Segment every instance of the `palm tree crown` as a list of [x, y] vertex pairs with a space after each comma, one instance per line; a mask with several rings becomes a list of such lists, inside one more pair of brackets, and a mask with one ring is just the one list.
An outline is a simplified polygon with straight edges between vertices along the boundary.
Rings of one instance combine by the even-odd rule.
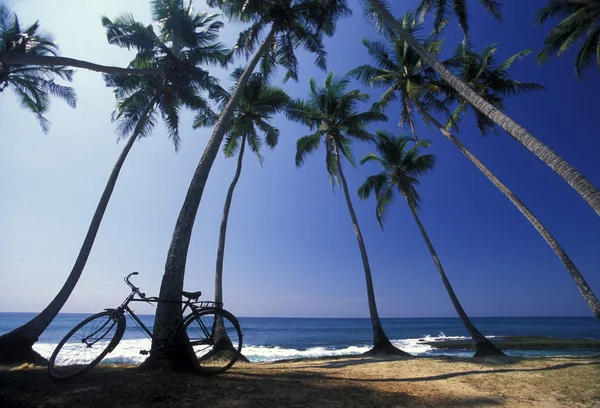
[[[269, 85], [262, 73], [253, 73], [245, 87], [239, 103], [236, 108], [233, 119], [229, 122], [229, 126], [223, 150], [226, 157], [233, 157], [239, 152], [240, 143], [246, 140], [252, 152], [256, 154], [261, 164], [264, 159], [260, 152], [263, 142], [258, 133], [264, 133], [264, 141], [268, 147], [273, 148], [277, 145], [280, 131], [271, 125], [270, 121], [274, 115], [284, 110], [289, 102], [289, 97], [283, 89]], [[208, 126], [214, 126], [218, 119], [218, 115], [206, 116], [202, 113], [197, 113], [193, 127]], [[237, 68], [231, 76], [237, 83], [243, 72], [243, 68]], [[225, 97], [220, 104], [221, 109], [227, 102], [229, 97]]]
[[361, 159], [361, 164], [372, 162], [379, 163], [383, 169], [379, 174], [368, 177], [358, 190], [358, 195], [363, 199], [367, 199], [374, 192], [377, 200], [376, 215], [382, 229], [387, 212], [388, 204], [393, 203], [395, 191], [399, 192], [415, 210], [419, 210], [421, 199], [415, 187], [420, 183], [418, 178], [433, 168], [435, 163], [435, 157], [430, 154], [420, 154], [419, 149], [429, 147], [431, 143], [425, 140], [415, 142], [409, 137], [404, 136], [398, 137], [384, 131], [376, 131], [377, 140], [376, 147], [379, 154], [370, 153]]
[[[74, 108], [77, 100], [75, 92], [72, 88], [60, 85], [54, 82], [56, 78], [72, 81], [73, 70], [62, 66], [9, 65], [0, 63], [0, 93], [10, 86], [18, 98], [22, 107], [32, 112], [37, 118], [44, 133], [49, 132], [49, 122], [43, 115], [49, 108], [49, 99], [51, 95], [63, 99], [70, 106]], [[4, 5], [0, 3], [0, 51], [25, 54], [35, 56], [58, 56], [58, 47], [51, 35], [40, 31], [38, 21], [27, 27], [22, 27], [17, 17]]]
[[333, 184], [338, 182], [338, 156], [335, 151], [338, 151], [354, 165], [354, 160], [350, 146], [352, 138], [363, 141], [371, 141], [373, 136], [364, 129], [366, 125], [377, 122], [387, 120], [386, 116], [379, 112], [373, 111], [358, 112], [358, 104], [366, 102], [369, 98], [368, 94], [355, 90], [345, 92], [350, 82], [348, 79], [335, 79], [332, 71], [327, 77], [323, 87], [317, 87], [314, 77], [310, 79], [310, 97], [306, 100], [301, 99], [292, 101], [286, 111], [287, 117], [291, 120], [299, 122], [309, 127], [314, 133], [300, 138], [297, 142], [297, 151], [295, 161], [298, 167], [302, 166], [307, 156], [315, 152], [324, 138], [326, 150], [326, 168]]
[[[389, 41], [390, 45], [380, 41], [369, 41], [363, 38], [363, 43], [372, 59], [373, 65], [362, 65], [347, 73], [367, 85], [386, 88], [379, 101], [373, 105], [379, 109], [385, 109], [393, 100], [400, 100], [401, 110], [399, 125], [409, 129], [416, 138], [415, 119], [415, 107], [430, 89], [432, 81], [436, 79], [435, 71], [421, 60], [422, 59], [405, 41], [394, 35]], [[422, 28], [415, 20], [411, 12], [408, 12], [401, 21], [402, 27], [413, 36], [417, 37]], [[439, 55], [444, 40], [436, 39], [431, 35], [424, 39], [419, 39], [432, 55]]]
[[261, 70], [265, 76], [269, 77], [277, 64], [283, 66], [287, 71], [283, 80], [285, 82], [290, 79], [297, 81], [299, 64], [294, 50], [300, 46], [311, 53], [316, 54], [315, 65], [324, 70], [326, 69], [326, 53], [323, 41], [323, 34], [330, 37], [334, 34], [336, 23], [339, 19], [350, 15], [351, 11], [346, 0], [208, 0], [208, 5], [220, 7], [225, 15], [231, 19], [239, 20], [253, 23], [250, 27], [241, 32], [235, 50], [239, 54], [249, 56], [261, 41], [262, 34], [268, 26], [273, 36], [270, 40], [270, 52], [265, 53], [261, 61]]
[[153, 2], [153, 16], [160, 28], [157, 34], [152, 25], [145, 26], [138, 22], [128, 13], [111, 20], [107, 17], [102, 17], [102, 23], [106, 28], [108, 41], [123, 48], [134, 49], [138, 52], [129, 66], [137, 68], [157, 68], [162, 74], [154, 76], [126, 76], [114, 74], [105, 74], [107, 86], [115, 87], [115, 93], [118, 103], [113, 119], [119, 122], [118, 131], [120, 136], [124, 137], [131, 133], [147, 109], [148, 117], [138, 133], [140, 137], [147, 136], [151, 131], [156, 121], [157, 109], [165, 123], [176, 149], [179, 147], [179, 119], [181, 108], [184, 106], [208, 116], [213, 114], [208, 101], [199, 93], [206, 90], [210, 97], [219, 100], [225, 96], [225, 92], [218, 84], [218, 80], [210, 75], [201, 65], [227, 64], [229, 51], [218, 41], [218, 31], [224, 24], [216, 20], [217, 16], [204, 13], [192, 14], [191, 6], [186, 6], [182, 0], [162, 0]]
[[[505, 110], [503, 102], [504, 97], [516, 95], [532, 91], [545, 89], [545, 87], [535, 83], [518, 81], [509, 77], [509, 71], [515, 61], [521, 59], [531, 53], [531, 50], [524, 50], [515, 54], [503, 62], [499, 64], [494, 56], [499, 44], [492, 44], [484, 48], [481, 54], [475, 52], [467, 41], [463, 41], [457, 48], [455, 56], [447, 61], [448, 65], [456, 69], [458, 74], [464, 82], [468, 84], [475, 92], [489, 103], [501, 110]], [[457, 124], [461, 114], [472, 106], [449, 87], [439, 84], [448, 95], [446, 103], [458, 102], [458, 106], [452, 115], [451, 124]], [[489, 129], [496, 133], [495, 123], [487, 116], [477, 109], [472, 109], [475, 115], [477, 125], [482, 134], [486, 134]]]
[[549, 18], [559, 17], [564, 18], [550, 32], [545, 40], [543, 50], [537, 54], [538, 63], [545, 63], [552, 54], [560, 55], [573, 46], [579, 41], [583, 42], [574, 62], [574, 67], [578, 78], [581, 79], [583, 71], [588, 68], [596, 61], [600, 70], [600, 0], [578, 1], [564, 1], [551, 0], [548, 5], [539, 11], [537, 17], [537, 23], [541, 24]]

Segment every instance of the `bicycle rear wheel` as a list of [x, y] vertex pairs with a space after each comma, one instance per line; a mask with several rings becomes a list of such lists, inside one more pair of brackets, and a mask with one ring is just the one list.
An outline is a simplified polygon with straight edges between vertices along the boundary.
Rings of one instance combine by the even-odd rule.
[[200, 364], [202, 374], [209, 375], [215, 375], [223, 372], [230, 368], [236, 361], [241, 354], [242, 342], [242, 334], [241, 329], [237, 320], [230, 312], [220, 309], [201, 310], [190, 316], [185, 324], [184, 328]]
[[100, 362], [119, 342], [125, 329], [125, 320], [122, 315], [110, 311], [106, 311], [88, 317], [72, 329], [60, 342], [50, 358], [48, 366], [48, 372], [51, 378], [57, 380], [66, 380], [71, 379], [84, 373]]

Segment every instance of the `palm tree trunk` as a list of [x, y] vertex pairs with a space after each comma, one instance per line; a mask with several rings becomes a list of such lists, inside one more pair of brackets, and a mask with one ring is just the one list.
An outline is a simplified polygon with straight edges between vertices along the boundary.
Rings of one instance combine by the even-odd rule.
[[[216, 265], [215, 278], [215, 302], [223, 304], [223, 288], [222, 281], [224, 256], [228, 218], [234, 191], [240, 177], [241, 173], [246, 140], [246, 136], [243, 136], [237, 162], [237, 168], [227, 194], [224, 206], [218, 244]], [[219, 343], [220, 347], [216, 352], [226, 352], [235, 351], [231, 341], [228, 336], [224, 327], [222, 319], [218, 319], [215, 323], [217, 326], [216, 333], [224, 333], [223, 339]], [[240, 354], [237, 360], [243, 362], [249, 362], [248, 358]]]
[[410, 356], [410, 354], [396, 348], [392, 345], [385, 332], [381, 324], [377, 309], [371, 272], [366, 249], [363, 238], [350, 197], [346, 180], [341, 165], [341, 158], [335, 140], [333, 143], [337, 160], [337, 168], [342, 185], [346, 202], [355, 233], [360, 251], [364, 269], [367, 289], [368, 303], [374, 339], [374, 348], [367, 353], [372, 354], [377, 353], [392, 354]]
[[509, 117], [479, 96], [466, 84], [453, 74], [432, 54], [417, 40], [409, 33], [403, 29], [401, 25], [382, 4], [380, 0], [367, 0], [377, 11], [382, 20], [394, 31], [412, 48], [452, 87], [473, 106], [497, 124], [516, 140], [524, 146], [550, 167], [578, 192], [587, 203], [600, 215], [600, 191], [592, 183], [561, 157]]
[[134, 74], [141, 75], [139, 74], [155, 75], [160, 72], [155, 69], [132, 69], [101, 65], [81, 60], [66, 57], [50, 56], [37, 56], [19, 53], [15, 53], [4, 51], [0, 51], [0, 63], [11, 65], [29, 65], [52, 66], [67, 66], [86, 69], [93, 71], [111, 74], [118, 74], [127, 75]]
[[215, 302], [222, 303], [223, 299], [222, 280], [224, 256], [228, 218], [234, 190], [240, 177], [246, 140], [245, 136], [242, 136], [241, 145], [237, 163], [237, 169], [229, 188], [224, 206], [220, 231], [217, 253], [215, 281]]
[[115, 186], [121, 169], [128, 154], [147, 120], [148, 116], [156, 101], [155, 96], [143, 113], [132, 134], [123, 149], [111, 173], [96, 209], [84, 240], [72, 269], [63, 286], [55, 297], [41, 313], [24, 325], [0, 337], [0, 362], [7, 363], [38, 362], [46, 362], [43, 358], [31, 348], [54, 319], [66, 302], [74, 289], [83, 271], [89, 256], [106, 209]]
[[[181, 299], [188, 250], [195, 219], [207, 179], [232, 116], [247, 83], [262, 56], [268, 51], [275, 34], [273, 28], [251, 60], [238, 82], [227, 104], [221, 113], [208, 143], [196, 169], [186, 195], [175, 226], [165, 265], [165, 271], [161, 284], [159, 298], [164, 301], [175, 301]], [[173, 322], [177, 319], [180, 313], [180, 304], [158, 303], [154, 327], [153, 349], [159, 346], [167, 337]], [[175, 366], [184, 362], [178, 361], [166, 361], [160, 362], [151, 354], [150, 358], [143, 365], [148, 368], [158, 368], [171, 363]]]
[[447, 277], [435, 250], [423, 226], [413, 205], [407, 203], [413, 215], [436, 266], [453, 305], [461, 320], [475, 343], [476, 350], [475, 357], [490, 356], [504, 356], [505, 354], [495, 346], [480, 332], [476, 328], [467, 315], [459, 301]]
[[444, 136], [454, 143], [459, 149], [517, 208], [540, 234], [552, 249], [561, 261], [573, 279], [580, 292], [597, 318], [600, 320], [600, 303], [590, 287], [577, 268], [561, 246], [541, 222], [511, 190], [504, 184], [484, 165], [471, 153], [465, 147], [455, 136], [446, 129], [424, 109], [420, 106], [420, 111], [426, 120], [434, 124]]

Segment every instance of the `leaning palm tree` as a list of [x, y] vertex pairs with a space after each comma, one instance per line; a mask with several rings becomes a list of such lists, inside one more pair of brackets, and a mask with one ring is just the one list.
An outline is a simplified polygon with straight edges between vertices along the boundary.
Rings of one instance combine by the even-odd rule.
[[[253, 73], [248, 81], [229, 126], [223, 149], [226, 158], [231, 158], [238, 154], [236, 171], [227, 193], [223, 211], [218, 244], [215, 277], [215, 302], [223, 304], [223, 268], [228, 218], [235, 188], [240, 178], [246, 143], [262, 165], [264, 159], [260, 151], [263, 144], [260, 133], [264, 134], [264, 142], [271, 149], [275, 148], [278, 142], [280, 131], [270, 123], [273, 116], [283, 110], [289, 104], [289, 97], [283, 89], [270, 86], [263, 75], [259, 73]], [[198, 114], [195, 119], [194, 127], [207, 126], [214, 126], [218, 119], [217, 115], [207, 117], [202, 114]], [[237, 68], [231, 76], [237, 82], [243, 73], [243, 69]]]
[[[543, 88], [535, 83], [520, 82], [510, 78], [508, 72], [515, 61], [530, 53], [528, 49], [512, 56], [502, 63], [495, 61], [496, 44], [486, 47], [481, 54], [474, 52], [467, 42], [462, 42], [457, 49], [456, 54], [450, 61], [450, 65], [455, 65], [462, 80], [469, 84], [479, 95], [493, 105], [503, 109], [503, 97], [513, 95]], [[561, 246], [543, 225], [519, 199], [490, 173], [490, 179], [519, 209], [538, 231], [560, 259], [575, 282], [580, 292], [597, 318], [600, 319], [600, 302], [577, 268]], [[477, 125], [483, 135], [489, 130], [495, 131], [495, 124], [479, 111], [473, 109], [458, 95], [446, 86], [442, 86], [435, 92], [443, 91], [448, 95], [443, 104], [459, 103], [446, 127], [446, 133], [452, 125], [458, 123], [462, 115], [472, 109], [475, 116]], [[429, 115], [424, 115], [426, 121], [439, 128], [440, 124]], [[434, 98], [428, 98], [429, 107], [438, 104]], [[444, 134], [452, 140], [453, 134]], [[464, 146], [454, 143], [462, 150]]]
[[[231, 19], [251, 23], [249, 28], [241, 31], [235, 50], [239, 54], [252, 57], [236, 85], [229, 100], [221, 113], [193, 176], [177, 220], [168, 253], [159, 296], [161, 300], [175, 300], [180, 299], [184, 279], [186, 260], [195, 219], [210, 171], [244, 89], [251, 75], [260, 62], [263, 74], [268, 77], [279, 64], [287, 70], [284, 79], [297, 79], [299, 63], [295, 53], [296, 48], [301, 47], [316, 56], [315, 64], [324, 70], [326, 66], [326, 54], [322, 36], [332, 36], [335, 30], [337, 21], [351, 13], [346, 0], [208, 0], [209, 5], [220, 7], [224, 14]], [[179, 312], [160, 303], [157, 308], [154, 329], [155, 338], [159, 341], [166, 337], [174, 318], [178, 317]]]
[[[385, 91], [376, 106], [381, 109], [387, 107], [389, 102], [399, 98], [402, 107], [401, 118], [406, 117], [414, 121], [413, 112], [418, 111], [426, 123], [431, 124], [456, 146], [517, 208], [540, 234], [561, 261], [575, 282], [580, 292], [596, 316], [600, 319], [600, 304], [589, 286], [575, 265], [562, 247], [542, 223], [517, 196], [462, 144], [460, 140], [435, 118], [436, 113], [449, 113], [448, 98], [445, 103], [435, 98], [443, 90], [449, 92], [448, 87], [439, 81], [431, 68], [424, 64], [414, 50], [407, 47], [405, 42], [399, 38], [394, 38], [390, 48], [385, 43], [364, 41], [372, 60], [373, 65], [362, 65], [349, 73], [367, 85], [384, 87]], [[463, 46], [459, 47], [457, 55], [450, 60], [450, 64], [463, 73], [465, 79], [481, 92], [483, 98], [489, 97], [491, 103], [502, 103], [504, 94], [515, 94], [539, 88], [532, 84], [522, 83], [509, 78], [508, 72], [514, 62], [527, 52], [520, 52], [498, 65], [493, 59], [494, 49], [488, 47], [481, 57]], [[430, 36], [421, 41], [436, 55], [441, 51], [441, 43]], [[420, 27], [415, 25], [410, 19], [403, 19], [403, 27], [413, 35], [418, 35]], [[482, 118], [479, 111], [473, 110], [479, 116], [477, 121], [483, 134], [488, 128], [489, 122]], [[482, 83], [483, 78], [499, 83], [489, 87]], [[460, 116], [455, 115], [454, 128]], [[457, 112], [464, 112], [464, 106]]]
[[366, 280], [368, 303], [373, 333], [373, 348], [369, 353], [378, 353], [408, 355], [391, 344], [381, 324], [377, 309], [371, 273], [366, 247], [351, 200], [342, 164], [344, 157], [352, 164], [354, 163], [351, 147], [351, 140], [371, 141], [372, 136], [365, 129], [366, 125], [388, 119], [381, 113], [373, 111], [359, 112], [358, 105], [367, 101], [370, 96], [357, 90], [347, 91], [349, 79], [335, 79], [332, 72], [328, 74], [323, 87], [318, 87], [314, 79], [310, 78], [310, 94], [307, 100], [298, 99], [291, 102], [285, 114], [291, 120], [304, 124], [314, 132], [297, 140], [296, 167], [301, 167], [308, 156], [316, 151], [323, 141], [326, 157], [326, 168], [333, 186], [341, 184], [361, 255]]
[[[25, 72], [42, 71], [49, 73], [54, 70], [63, 72], [51, 72], [67, 79], [72, 74], [72, 70], [67, 70], [65, 66], [82, 68], [99, 72], [119, 74], [156, 74], [157, 70], [149, 69], [137, 69], [106, 66], [76, 59], [58, 56], [56, 44], [54, 43], [51, 35], [47, 34], [39, 35], [39, 22], [35, 23], [27, 29], [21, 30], [17, 16], [12, 13], [6, 5], [0, 4], [0, 47], [0, 70], [5, 70], [9, 67], [18, 72]], [[0, 90], [3, 82], [0, 78]], [[17, 66], [25, 66], [19, 70]]]
[[583, 71], [596, 63], [600, 69], [600, 0], [550, 0], [547, 6], [540, 10], [536, 17], [536, 23], [541, 24], [549, 18], [559, 17], [563, 19], [550, 31], [545, 40], [543, 49], [537, 54], [537, 59], [540, 64], [544, 63], [554, 54], [559, 56], [578, 43], [582, 43], [574, 62], [574, 66], [577, 77], [581, 80]]
[[[72, 81], [73, 71], [63, 66], [19, 66], [0, 63], [0, 93], [9, 87], [13, 90], [23, 108], [28, 110], [36, 116], [44, 133], [49, 133], [49, 122], [43, 115], [49, 110], [50, 96], [55, 96], [65, 100], [69, 106], [75, 108], [77, 99], [75, 92], [72, 88], [57, 84], [54, 80], [58, 78], [68, 81]], [[30, 56], [50, 56], [54, 57], [58, 55], [58, 47], [51, 34], [40, 31], [39, 22], [26, 27], [22, 27], [17, 17], [4, 5], [0, 3], [0, 52], [8, 52]]]
[[440, 76], [447, 83], [476, 109], [502, 128], [512, 137], [524, 146], [550, 167], [578, 192], [587, 203], [600, 215], [600, 192], [593, 184], [571, 165], [561, 157], [496, 107], [489, 103], [460, 79], [422, 44], [403, 28], [401, 23], [394, 18], [390, 12], [389, 5], [386, 0], [362, 0], [364, 7], [365, 16], [377, 26], [387, 37], [397, 35], [416, 51], [426, 64], [432, 67]]
[[[213, 114], [208, 102], [200, 93], [206, 91], [217, 98], [222, 96], [223, 92], [216, 79], [199, 65], [224, 63], [228, 60], [227, 51], [217, 40], [218, 32], [223, 23], [216, 21], [216, 15], [191, 14], [180, 1], [178, 6], [170, 10], [170, 18], [177, 21], [174, 29], [163, 23], [157, 35], [151, 25], [145, 26], [135, 20], [128, 13], [113, 20], [103, 16], [102, 22], [106, 30], [109, 43], [138, 51], [131, 66], [160, 70], [161, 76], [126, 76], [108, 73], [105, 78], [107, 86], [115, 87], [117, 106], [112, 119], [118, 123], [117, 132], [119, 137], [128, 139], [113, 169], [103, 192], [72, 270], [60, 291], [45, 309], [31, 321], [0, 338], [0, 348], [4, 357], [13, 361], [24, 361], [33, 353], [32, 346], [58, 313], [72, 292], [82, 273], [90, 253], [101, 222], [125, 159], [136, 140], [150, 135], [159, 115], [164, 121], [176, 150], [179, 146], [179, 112], [185, 106], [209, 116]], [[162, 12], [170, 3], [155, 1], [153, 5], [155, 14]]]
[[437, 254], [418, 216], [421, 200], [416, 188], [419, 183], [419, 178], [434, 168], [435, 158], [432, 154], [419, 154], [420, 148], [426, 148], [430, 146], [430, 141], [419, 141], [409, 148], [410, 137], [397, 137], [385, 131], [378, 131], [376, 147], [380, 156], [373, 153], [368, 154], [361, 160], [361, 164], [373, 161], [383, 167], [381, 172], [368, 178], [358, 189], [358, 195], [365, 200], [374, 192], [377, 200], [376, 217], [382, 229], [389, 204], [393, 202], [395, 193], [398, 192], [404, 197], [424, 239], [455, 309], [469, 334], [475, 343], [476, 357], [496, 355], [504, 355], [504, 353], [491, 343], [474, 325], [462, 307], [448, 279]]

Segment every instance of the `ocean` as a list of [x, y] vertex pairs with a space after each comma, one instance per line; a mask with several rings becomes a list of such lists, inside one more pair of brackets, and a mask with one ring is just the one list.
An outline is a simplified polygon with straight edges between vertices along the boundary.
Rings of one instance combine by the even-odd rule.
[[[265, 362], [289, 359], [359, 354], [369, 350], [372, 340], [371, 320], [364, 318], [258, 318], [240, 317], [240, 322], [244, 336], [243, 353], [252, 362]], [[458, 318], [383, 318], [382, 323], [387, 334], [394, 345], [416, 356], [472, 356], [473, 351], [436, 349], [422, 342], [455, 339], [467, 339], [467, 333]], [[519, 335], [523, 335], [600, 340], [600, 323], [593, 317], [487, 317], [472, 319], [477, 328], [489, 338]], [[140, 363], [146, 358], [138, 353], [140, 349], [149, 349], [150, 342], [132, 320], [128, 318], [127, 330], [121, 344], [103, 361], [109, 363]], [[49, 357], [57, 344], [68, 331], [88, 315], [64, 313], [59, 315], [44, 333], [34, 347], [42, 356]], [[517, 356], [597, 355], [599, 350], [506, 350], [507, 355]], [[0, 313], [0, 335], [25, 323], [36, 315], [31, 313]], [[153, 316], [140, 315], [141, 320], [150, 328], [153, 322]]]

